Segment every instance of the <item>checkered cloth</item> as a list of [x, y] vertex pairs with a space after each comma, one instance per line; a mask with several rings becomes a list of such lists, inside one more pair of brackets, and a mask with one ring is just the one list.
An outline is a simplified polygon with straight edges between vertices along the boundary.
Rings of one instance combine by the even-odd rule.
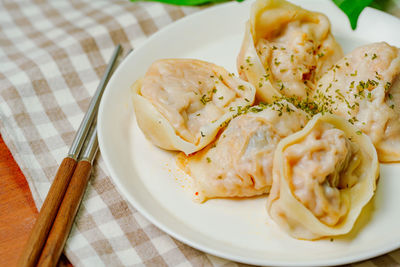
[[[126, 49], [138, 47], [152, 34], [163, 27], [184, 16], [200, 10], [200, 8], [179, 7], [152, 2], [133, 3], [126, 1], [91, 0], [71, 2], [63, 0], [53, 1], [7, 1], [3, 0], [0, 5], [0, 130], [3, 138], [26, 177], [36, 204], [40, 208], [60, 163], [65, 156], [111, 55], [116, 44], [120, 43]], [[208, 255], [187, 246], [172, 238], [152, 225], [127, 202], [119, 194], [107, 173], [102, 157], [98, 155], [87, 191], [65, 248], [65, 253], [74, 266], [130, 266], [134, 265], [179, 266], [232, 266], [241, 265]], [[361, 263], [362, 266], [392, 266], [400, 264], [400, 249], [386, 255]], [[400, 16], [399, 8], [392, 6], [392, 12]]]

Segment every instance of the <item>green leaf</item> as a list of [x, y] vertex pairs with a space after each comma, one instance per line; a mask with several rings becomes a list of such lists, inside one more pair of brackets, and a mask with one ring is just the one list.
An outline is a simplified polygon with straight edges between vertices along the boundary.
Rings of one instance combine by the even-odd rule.
[[349, 19], [351, 26], [353, 30], [356, 29], [358, 18], [361, 13], [365, 7], [369, 6], [373, 1], [374, 0], [332, 0], [347, 16]]
[[391, 3], [391, 0], [373, 0], [371, 4], [369, 6], [383, 11], [388, 10], [389, 7]]
[[[194, 6], [212, 3], [218, 3], [225, 2], [228, 0], [142, 0], [144, 1], [155, 1], [170, 4], [179, 5], [190, 6]], [[138, 1], [142, 1], [140, 0], [129, 0], [132, 2]], [[238, 2], [242, 2], [244, 0], [237, 0]]]

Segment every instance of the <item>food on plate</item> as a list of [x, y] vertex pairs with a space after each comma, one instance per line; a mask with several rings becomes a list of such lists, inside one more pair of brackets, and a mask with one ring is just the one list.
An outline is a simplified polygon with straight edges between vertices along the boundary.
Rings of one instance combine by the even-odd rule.
[[232, 117], [236, 113], [238, 108], [253, 104], [255, 96], [255, 89], [251, 84], [242, 80], [223, 68], [214, 64], [199, 60], [191, 59], [163, 59], [152, 63], [145, 76], [134, 83], [133, 88], [133, 104], [138, 124], [145, 135], [153, 144], [165, 149], [182, 151], [187, 154], [195, 152], [212, 142], [219, 131]]
[[272, 219], [289, 234], [295, 238], [311, 240], [323, 237], [346, 234], [351, 230], [362, 209], [374, 195], [379, 169], [376, 151], [369, 138], [343, 118], [332, 114], [322, 115], [318, 114], [302, 130], [282, 140], [278, 145], [274, 155], [273, 172], [273, 182], [270, 194], [267, 201], [267, 209]]
[[379, 173], [379, 160], [383, 162], [400, 161], [400, 50], [385, 43], [375, 43], [358, 48], [344, 58], [341, 48], [332, 35], [327, 17], [320, 13], [309, 11], [283, 0], [256, 0], [252, 6], [250, 19], [247, 23], [245, 36], [236, 62], [241, 79], [217, 65], [196, 59], [164, 59], [155, 61], [144, 76], [132, 85], [134, 108], [138, 124], [149, 141], [163, 149], [181, 151], [177, 163], [193, 180], [195, 199], [201, 202], [214, 198], [251, 197], [268, 193], [267, 210], [271, 219], [291, 236], [298, 239], [313, 240], [329, 236], [343, 235], [350, 232], [364, 207], [373, 198]]
[[342, 49], [331, 34], [330, 23], [325, 15], [307, 10], [283, 0], [258, 0], [252, 5], [250, 19], [247, 23], [241, 50], [237, 58], [237, 66], [240, 77], [250, 82], [256, 87], [258, 99], [270, 103], [274, 102], [274, 96], [284, 96], [304, 98], [313, 91], [316, 82], [324, 72], [343, 56]]
[[220, 135], [216, 141], [200, 151], [186, 158], [185, 169], [193, 179], [198, 200], [202, 202], [210, 198], [225, 197], [248, 197], [268, 193], [272, 183], [272, 165], [274, 152], [279, 140], [301, 129], [307, 122], [306, 115], [288, 102], [280, 102], [273, 105], [263, 105], [248, 107], [244, 114], [234, 118]]
[[319, 80], [314, 97], [325, 110], [339, 115], [350, 121], [362, 131], [370, 137], [378, 152], [378, 157], [381, 162], [389, 162], [400, 161], [400, 49], [383, 42], [366, 45], [358, 48], [340, 60]]

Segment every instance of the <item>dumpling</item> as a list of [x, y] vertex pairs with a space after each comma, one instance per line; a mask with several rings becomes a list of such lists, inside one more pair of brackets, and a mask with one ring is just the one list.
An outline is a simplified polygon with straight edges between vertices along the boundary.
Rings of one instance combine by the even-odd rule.
[[359, 47], [336, 63], [334, 67], [330, 70], [320, 79], [317, 90], [314, 97], [326, 109], [345, 118], [351, 122], [370, 137], [378, 152], [378, 157], [381, 162], [389, 162], [400, 161], [400, 49], [381, 42]]
[[272, 182], [272, 168], [273, 156], [276, 146], [281, 139], [301, 129], [307, 122], [306, 115], [287, 102], [281, 102], [274, 105], [249, 107], [246, 114], [238, 116], [232, 120], [216, 141], [200, 151], [188, 157], [186, 161], [186, 170], [193, 179], [198, 200], [203, 201], [207, 199], [221, 197], [247, 197], [259, 195], [269, 192]]
[[309, 122], [304, 129], [282, 140], [278, 145], [274, 155], [273, 172], [273, 184], [267, 202], [267, 209], [271, 218], [290, 235], [296, 238], [310, 240], [328, 236], [347, 234], [352, 228], [363, 207], [367, 204], [374, 194], [379, 170], [376, 151], [369, 138], [344, 119], [338, 116], [330, 114], [324, 115], [318, 114]]
[[237, 59], [237, 66], [241, 78], [250, 82], [256, 87], [258, 99], [271, 103], [275, 100], [273, 96], [282, 96], [305, 98], [314, 88], [316, 82], [324, 72], [343, 56], [342, 49], [331, 34], [330, 23], [325, 15], [317, 12], [312, 12], [283, 0], [257, 0], [252, 7], [250, 19], [247, 23], [245, 34], [241, 49]]
[[255, 96], [255, 90], [253, 86], [229, 73], [225, 69], [214, 64], [199, 60], [189, 59], [165, 59], [156, 61], [152, 64], [143, 78], [133, 84], [133, 104], [138, 124], [145, 135], [152, 143], [164, 149], [182, 151], [187, 154], [197, 151], [213, 141], [218, 132], [232, 117], [236, 113], [238, 106], [242, 107], [253, 104]]

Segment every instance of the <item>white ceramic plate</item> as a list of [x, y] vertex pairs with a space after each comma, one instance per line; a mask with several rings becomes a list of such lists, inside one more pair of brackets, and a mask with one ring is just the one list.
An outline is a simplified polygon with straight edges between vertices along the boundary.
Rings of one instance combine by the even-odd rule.
[[[136, 124], [130, 99], [130, 85], [138, 78], [143, 75], [154, 60], [162, 58], [195, 58], [209, 61], [225, 67], [228, 71], [236, 73], [236, 61], [244, 31], [244, 23], [248, 19], [251, 1], [240, 3], [234, 2], [217, 6], [182, 19], [160, 31], [150, 38], [147, 43], [130, 54], [114, 74], [108, 85], [100, 106], [98, 121], [98, 129], [100, 149], [112, 178], [121, 193], [134, 207], [159, 228], [179, 240], [193, 247], [211, 254], [239, 262], [261, 265], [299, 266], [344, 264], [369, 258], [382, 254], [400, 247], [400, 193], [400, 164], [381, 165], [381, 176], [375, 198], [356, 225], [354, 231], [344, 237], [315, 241], [301, 241], [290, 238], [271, 222], [268, 221], [265, 207], [266, 197], [238, 200], [221, 199], [210, 200], [203, 204], [193, 202], [188, 178], [175, 165], [175, 153], [164, 151], [154, 146], [146, 140]], [[400, 20], [373, 9], [366, 9], [360, 17], [357, 31], [351, 31], [348, 21], [344, 14], [328, 0], [304, 0], [295, 2], [307, 9], [324, 12], [331, 20], [334, 35], [347, 53], [362, 44], [378, 41], [385, 41], [393, 45], [400, 46]]]

